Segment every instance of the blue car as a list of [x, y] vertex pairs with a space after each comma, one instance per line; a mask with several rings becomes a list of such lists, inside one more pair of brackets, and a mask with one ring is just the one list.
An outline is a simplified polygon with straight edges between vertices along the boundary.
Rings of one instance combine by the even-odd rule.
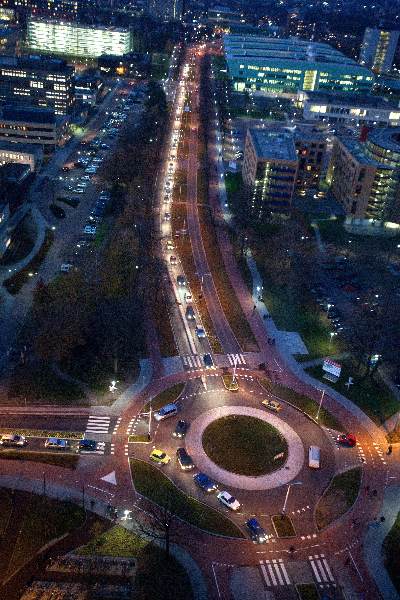
[[216, 491], [218, 487], [216, 483], [207, 476], [206, 474], [202, 473], [198, 473], [193, 476], [195, 482], [202, 490], [207, 492], [210, 493]]
[[97, 442], [94, 440], [87, 439], [83, 439], [79, 441], [79, 443], [78, 447], [79, 451], [95, 451], [97, 448]]
[[252, 541], [256, 543], [264, 543], [267, 541], [268, 537], [265, 531], [258, 522], [256, 518], [252, 518], [246, 521], [246, 526], [249, 531]]

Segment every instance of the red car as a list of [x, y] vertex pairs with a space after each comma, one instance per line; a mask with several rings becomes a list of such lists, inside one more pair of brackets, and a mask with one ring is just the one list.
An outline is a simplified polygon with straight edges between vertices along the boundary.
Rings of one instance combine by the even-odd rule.
[[337, 442], [342, 445], [349, 447], [353, 447], [356, 446], [357, 440], [356, 441], [356, 436], [354, 434], [348, 433], [350, 434], [342, 434], [337, 437]]

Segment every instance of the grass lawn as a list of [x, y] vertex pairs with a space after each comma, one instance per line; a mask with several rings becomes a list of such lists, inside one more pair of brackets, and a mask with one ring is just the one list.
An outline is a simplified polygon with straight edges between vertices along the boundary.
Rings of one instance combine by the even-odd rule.
[[285, 538], [294, 537], [296, 534], [293, 524], [290, 518], [286, 515], [280, 514], [282, 515], [275, 515], [271, 517], [272, 522], [278, 537], [281, 538]]
[[224, 374], [223, 376], [222, 374], [222, 379], [224, 387], [229, 391], [236, 392], [239, 390], [239, 386], [236, 377], [234, 381], [231, 374]]
[[[291, 389], [281, 385], [272, 383], [269, 379], [264, 379], [260, 381], [260, 385], [278, 399], [284, 400], [295, 406], [303, 411], [313, 418], [315, 418], [318, 410], [318, 403], [312, 399]], [[322, 406], [319, 417], [319, 422], [320, 424], [338, 431], [342, 431], [343, 428], [340, 422]]]
[[[330, 386], [351, 400], [358, 406], [376, 423], [380, 425], [388, 418], [398, 411], [400, 406], [398, 401], [380, 378], [377, 373], [374, 378], [363, 378], [361, 373], [357, 370], [356, 366], [349, 361], [340, 361], [342, 368], [340, 379], [335, 383], [328, 382]], [[307, 372], [317, 379], [324, 381], [322, 367], [318, 366], [309, 368]], [[345, 384], [348, 380], [349, 376], [353, 377], [354, 383], [348, 390]]]
[[[20, 567], [36, 553], [40, 548], [51, 540], [60, 536], [67, 532], [71, 531], [82, 524], [85, 518], [85, 514], [82, 509], [71, 503], [57, 501], [46, 497], [25, 493], [23, 493], [26, 498], [26, 510], [19, 523], [15, 524], [19, 529], [19, 533], [14, 547], [10, 570], [12, 572]], [[17, 495], [22, 492], [16, 492]]]
[[83, 438], [83, 431], [69, 431], [51, 430], [53, 431], [45, 430], [31, 429], [17, 428], [0, 428], [0, 436], [6, 434], [16, 433], [22, 435], [26, 437], [41, 437], [45, 438], [50, 437], [54, 437], [73, 440], [79, 440]]
[[315, 515], [318, 529], [322, 529], [326, 527], [335, 520], [347, 512], [353, 505], [358, 495], [361, 483], [362, 471], [360, 467], [356, 467], [333, 477], [329, 486], [318, 502]]
[[386, 537], [383, 544], [383, 549], [385, 560], [385, 565], [387, 570], [398, 593], [400, 594], [400, 554], [399, 550], [400, 546], [400, 513], [399, 511], [395, 523]]
[[87, 405], [88, 403], [84, 393], [78, 385], [71, 383], [59, 378], [50, 368], [45, 366], [26, 365], [16, 367], [11, 375], [8, 396], [4, 402], [21, 405], [26, 404], [30, 405], [35, 404], [62, 404]]
[[160, 506], [172, 507], [176, 516], [193, 525], [214, 534], [242, 538], [243, 536], [240, 530], [227, 518], [217, 511], [191, 497], [186, 495], [173, 484], [159, 469], [145, 462], [133, 459], [130, 459], [130, 463], [133, 481], [136, 489], [139, 493], [145, 496]]
[[0, 496], [0, 538], [2, 537], [5, 530], [8, 524], [8, 521], [10, 517], [12, 509], [12, 492], [6, 489], [2, 489]]
[[77, 465], [79, 458], [77, 454], [60, 453], [40, 451], [36, 451], [8, 449], [2, 449], [0, 452], [0, 459], [11, 460], [19, 460], [28, 461], [57, 466], [70, 469], [75, 469]]
[[[203, 448], [212, 461], [225, 470], [238, 474], [250, 476], [259, 476], [274, 471], [283, 465], [287, 457], [287, 442], [274, 427], [260, 419], [243, 415], [231, 415], [219, 419], [211, 423], [205, 430], [202, 438]], [[274, 461], [274, 457], [280, 453], [284, 453], [283, 457]]]
[[185, 384], [183, 383], [178, 383], [166, 389], [161, 392], [150, 401], [146, 403], [143, 409], [144, 412], [148, 412], [151, 402], [152, 410], [157, 410], [166, 404], [171, 403], [176, 401], [183, 391]]
[[236, 338], [244, 351], [257, 351], [257, 344], [249, 324], [236, 297], [236, 295], [228, 276], [219, 247], [214, 225], [210, 219], [210, 213], [208, 208], [199, 207], [198, 211], [202, 238], [210, 269], [222, 308]]
[[320, 597], [316, 587], [314, 584], [297, 584], [296, 587], [297, 592], [299, 596], [300, 600], [319, 600]]

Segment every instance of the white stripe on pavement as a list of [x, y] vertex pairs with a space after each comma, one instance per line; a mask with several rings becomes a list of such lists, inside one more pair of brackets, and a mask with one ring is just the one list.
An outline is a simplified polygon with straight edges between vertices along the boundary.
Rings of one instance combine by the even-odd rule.
[[266, 568], [262, 561], [260, 561], [260, 565], [262, 573], [263, 573], [264, 579], [266, 583], [266, 584], [269, 588], [271, 584], [267, 573]]
[[273, 559], [272, 561], [277, 577], [279, 581], [280, 585], [284, 585], [284, 582], [279, 569], [279, 565], [277, 563], [276, 559]]
[[322, 561], [324, 565], [326, 572], [330, 581], [333, 582], [334, 582], [334, 578], [329, 566], [327, 560], [323, 554], [321, 554]]
[[290, 580], [285, 566], [282, 559], [279, 559], [280, 567], [285, 579], [286, 583], [286, 584], [290, 585]]
[[321, 583], [321, 578], [319, 574], [315, 564], [314, 565], [314, 560], [312, 556], [309, 556], [309, 560], [314, 574], [315, 579], [317, 580], [317, 583]]
[[266, 560], [267, 564], [267, 568], [268, 568], [272, 583], [272, 584], [276, 586], [277, 585], [277, 581], [271, 565], [268, 560], [267, 562]]

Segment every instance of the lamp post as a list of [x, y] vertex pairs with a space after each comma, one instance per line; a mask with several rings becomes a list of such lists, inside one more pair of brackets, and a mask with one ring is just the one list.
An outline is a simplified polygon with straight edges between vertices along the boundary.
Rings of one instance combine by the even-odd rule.
[[287, 503], [291, 487], [295, 485], [302, 485], [303, 482], [299, 481], [298, 481], [288, 484], [288, 486], [284, 502], [282, 510], [282, 514], [285, 514], [286, 508]]
[[332, 339], [333, 337], [337, 335], [337, 332], [330, 332], [329, 347], [329, 348], [331, 347]]
[[318, 408], [316, 418], [317, 421], [319, 418], [319, 416], [323, 400], [325, 393], [325, 389], [323, 389], [322, 392], [321, 397]]

